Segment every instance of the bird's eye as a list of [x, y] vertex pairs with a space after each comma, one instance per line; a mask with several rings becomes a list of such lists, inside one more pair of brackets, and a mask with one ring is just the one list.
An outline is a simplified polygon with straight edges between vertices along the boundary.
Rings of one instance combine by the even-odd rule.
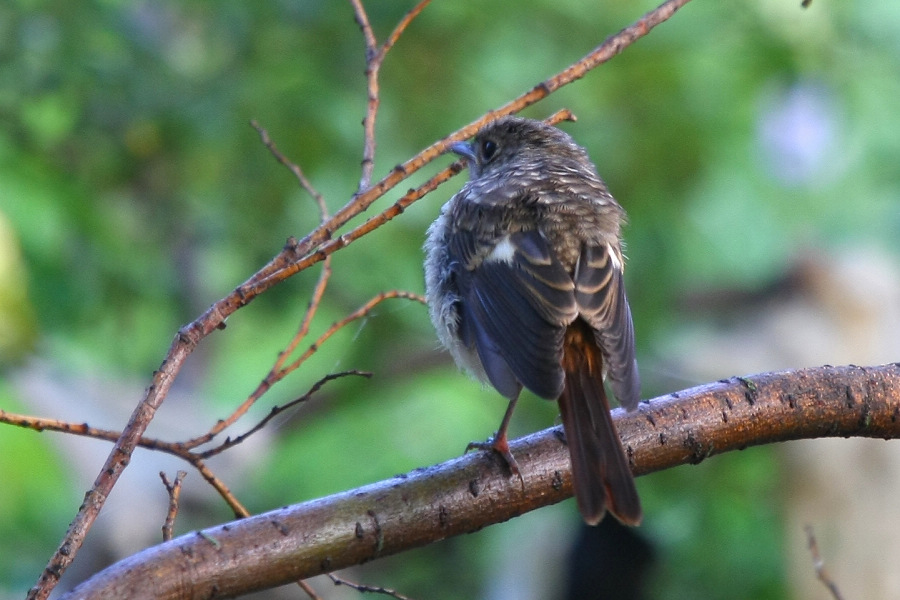
[[490, 161], [495, 155], [498, 149], [497, 144], [493, 141], [488, 139], [481, 142], [481, 150], [482, 160], [486, 162]]

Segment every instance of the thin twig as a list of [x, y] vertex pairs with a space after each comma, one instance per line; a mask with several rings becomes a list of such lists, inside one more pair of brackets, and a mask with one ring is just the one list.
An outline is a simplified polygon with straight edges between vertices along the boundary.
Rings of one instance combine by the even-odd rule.
[[[461, 171], [465, 166], [465, 161], [457, 160], [450, 165], [433, 176], [423, 184], [416, 188], [410, 190], [391, 206], [366, 221], [349, 232], [325, 244], [316, 252], [297, 264], [308, 262], [309, 267], [315, 263], [320, 255], [327, 257], [356, 240], [366, 235], [401, 214], [416, 201], [435, 190], [439, 186]], [[549, 124], [555, 125], [563, 121], [575, 121], [577, 117], [568, 109], [560, 109], [545, 120]], [[257, 286], [263, 287], [270, 283], [270, 279], [266, 278], [257, 282]], [[271, 277], [279, 277], [282, 273], [276, 273]]]
[[[74, 423], [53, 419], [28, 415], [23, 415], [0, 410], [0, 422], [37, 431], [51, 431], [86, 437], [115, 443], [122, 435], [122, 431], [110, 430], [93, 427], [86, 423]], [[190, 462], [190, 453], [179, 443], [166, 442], [155, 438], [141, 437], [138, 443], [140, 447], [151, 450], [164, 452], [178, 457]]]
[[370, 187], [374, 166], [376, 146], [375, 124], [380, 103], [379, 84], [378, 80], [380, 69], [387, 54], [408, 26], [430, 2], [430, 0], [422, 0], [401, 19], [381, 47], [377, 47], [377, 40], [361, 0], [350, 0], [356, 20], [363, 34], [366, 52], [367, 110], [363, 121], [364, 135], [364, 150], [361, 165], [361, 175], [357, 193], [361, 193]]
[[[294, 174], [301, 186], [313, 199], [319, 209], [320, 217], [320, 224], [325, 223], [329, 217], [327, 205], [323, 197], [307, 178], [300, 167], [285, 156], [277, 147], [266, 130], [254, 120], [250, 123], [260, 136], [261, 140], [270, 152], [281, 164], [285, 166]], [[283, 251], [251, 277], [247, 282], [258, 282], [281, 270], [290, 263], [290, 254]], [[296, 244], [296, 239], [290, 238], [286, 247], [291, 247]], [[239, 290], [235, 292], [240, 294]]]
[[[222, 483], [203, 464], [201, 460], [215, 455], [239, 443], [252, 433], [257, 431], [275, 415], [310, 398], [327, 382], [348, 375], [371, 376], [371, 374], [356, 370], [327, 375], [319, 380], [302, 396], [280, 407], [274, 407], [269, 415], [247, 433], [225, 442], [221, 446], [198, 453], [191, 450], [210, 441], [226, 427], [219, 427], [222, 423], [229, 425], [235, 423], [234, 413], [226, 419], [220, 419], [215, 427], [202, 436], [183, 442], [167, 442], [153, 438], [141, 437], [137, 443], [140, 447], [172, 454], [194, 465], [201, 473], [226, 499], [234, 509], [238, 504], [228, 499], [228, 488]], [[412, 300], [424, 304], [425, 300], [421, 295], [399, 290], [393, 290], [377, 294], [358, 309], [332, 324], [299, 358], [285, 368], [280, 365], [277, 371], [273, 370], [270, 375], [250, 398], [254, 401], [273, 385], [295, 370], [332, 336], [349, 324], [368, 315], [377, 305], [386, 300], [396, 298]], [[85, 423], [71, 423], [59, 420], [12, 413], [0, 409], [0, 422], [38, 431], [46, 430], [72, 434], [113, 442], [119, 439], [121, 432], [92, 427]], [[244, 407], [248, 399], [239, 409]]]
[[316, 382], [307, 393], [281, 406], [273, 406], [269, 413], [248, 431], [234, 438], [227, 438], [221, 445], [197, 454], [202, 458], [207, 459], [241, 443], [249, 437], [260, 430], [279, 414], [309, 400], [326, 383], [335, 379], [352, 375], [370, 378], [372, 373], [355, 370], [350, 370], [327, 375]]
[[363, 33], [367, 56], [367, 63], [377, 51], [377, 42], [366, 12], [361, 0], [349, 0], [354, 10], [354, 18]]
[[312, 600], [322, 600], [309, 583], [304, 580], [298, 580], [297, 584], [308, 596]]
[[[191, 464], [220, 495], [237, 516], [248, 516], [249, 513], [236, 498], [225, 483], [220, 479], [206, 466], [201, 457], [194, 453], [182, 443], [167, 442], [153, 438], [141, 437], [136, 446], [173, 455]], [[0, 410], [0, 422], [38, 431], [53, 431], [77, 435], [110, 442], [114, 444], [121, 438], [123, 432], [92, 427], [85, 423], [71, 423], [58, 420], [17, 414]]]
[[361, 163], [361, 174], [357, 194], [369, 187], [374, 169], [374, 160], [376, 148], [375, 129], [375, 121], [380, 103], [378, 77], [381, 61], [377, 47], [377, 42], [361, 0], [350, 0], [354, 10], [355, 18], [363, 33], [366, 52], [366, 66], [365, 73], [367, 85], [367, 109], [363, 120], [364, 138], [364, 144], [363, 157]]
[[393, 290], [379, 293], [355, 311], [332, 324], [300, 357], [277, 373], [279, 380], [294, 371], [316, 352], [321, 345], [341, 329], [350, 323], [366, 316], [379, 304], [388, 299], [398, 298], [411, 300], [425, 304], [425, 300], [422, 295], [400, 290]]
[[[287, 355], [284, 350], [279, 356], [275, 366], [259, 384], [246, 400], [225, 419], [221, 419], [206, 433], [183, 443], [184, 448], [192, 449], [207, 443], [213, 439], [225, 429], [233, 424], [248, 411], [251, 406], [274, 385], [299, 367], [311, 356], [334, 334], [349, 323], [365, 316], [378, 304], [386, 299], [397, 298], [408, 299], [424, 303], [424, 298], [420, 295], [398, 290], [379, 293], [358, 309], [335, 323], [311, 345], [301, 356], [288, 366], [282, 366]], [[291, 349], [295, 348], [299, 340], [299, 332], [290, 345]], [[301, 324], [300, 332], [305, 333], [304, 325]]]
[[401, 600], [411, 600], [410, 598], [392, 589], [386, 588], [379, 586], [371, 586], [350, 581], [337, 576], [333, 573], [326, 574], [336, 586], [344, 585], [362, 593], [373, 593], [385, 595]]
[[276, 383], [285, 377], [279, 374], [285, 362], [308, 333], [313, 318], [320, 304], [332, 272], [330, 257], [323, 264], [323, 268], [319, 278], [313, 290], [309, 304], [297, 332], [284, 350], [280, 352], [274, 365], [253, 392], [226, 418], [218, 420], [214, 426], [205, 434], [184, 442], [184, 447], [192, 449], [209, 442], [215, 437], [238, 420]]
[[385, 56], [390, 50], [405, 30], [410, 24], [432, 0], [421, 0], [418, 4], [405, 14], [398, 23], [383, 44], [380, 51], [380, 60], [383, 61]]
[[279, 355], [270, 373], [275, 373], [281, 370], [284, 363], [295, 350], [301, 341], [305, 338], [309, 331], [313, 317], [314, 317], [321, 302], [326, 288], [332, 272], [330, 260], [326, 260], [323, 264], [323, 269], [317, 282], [314, 288], [306, 311], [297, 332], [288, 345]]
[[[248, 517], [250, 513], [237, 498], [230, 489], [206, 464], [204, 459], [215, 455], [241, 442], [260, 429], [277, 414], [308, 399], [319, 390], [325, 383], [346, 375], [370, 376], [367, 373], [356, 371], [327, 375], [314, 384], [306, 394], [281, 407], [275, 407], [272, 412], [250, 431], [233, 440], [227, 440], [220, 446], [202, 453], [195, 453], [183, 443], [166, 442], [152, 438], [141, 438], [139, 445], [150, 450], [161, 451], [178, 457], [192, 465], [200, 474], [220, 495], [237, 517]], [[121, 437], [121, 432], [93, 428], [86, 424], [75, 424], [57, 420], [16, 414], [0, 410], [0, 422], [40, 431], [55, 431], [79, 435], [112, 442], [116, 442]]]
[[170, 482], [164, 471], [160, 471], [159, 475], [167, 491], [169, 498], [168, 511], [162, 529], [163, 540], [168, 541], [172, 539], [174, 523], [179, 507], [178, 503], [183, 481], [187, 475], [187, 471], [179, 470], [174, 481]]
[[180, 331], [173, 342], [161, 369], [156, 372], [144, 397], [138, 404], [109, 455], [57, 549], [27, 596], [28, 600], [43, 600], [47, 598], [68, 566], [73, 561], [111, 491], [130, 459], [143, 434], [168, 392], [184, 361], [201, 339], [213, 331], [222, 320], [210, 319], [202, 324], [198, 323], [194, 329]]
[[[121, 431], [109, 430], [92, 427], [86, 423], [72, 423], [56, 419], [17, 414], [0, 409], [0, 422], [40, 432], [47, 431], [52, 431], [88, 437], [114, 442], [121, 436]], [[142, 438], [139, 445], [149, 448], [158, 444], [158, 440], [150, 438]]]
[[251, 120], [250, 124], [258, 133], [262, 142], [273, 156], [283, 165], [289, 169], [294, 175], [303, 189], [313, 198], [319, 208], [322, 221], [327, 218], [328, 212], [323, 196], [318, 191], [311, 183], [297, 164], [291, 161], [279, 150], [270, 136], [267, 130], [260, 126], [256, 120]]
[[191, 457], [189, 461], [201, 475], [217, 492], [231, 509], [237, 518], [246, 518], [251, 514], [247, 508], [241, 503], [227, 485], [221, 479], [217, 477], [201, 458], [195, 454], [191, 453]]
[[812, 557], [817, 578], [823, 583], [835, 600], [844, 600], [836, 584], [831, 578], [826, 569], [824, 561], [821, 557], [819, 551], [813, 528], [811, 525], [806, 525], [805, 530], [807, 535], [809, 551]]
[[[332, 273], [330, 255], [323, 263], [322, 270], [315, 286], [299, 329], [285, 349], [280, 352], [273, 367], [255, 391], [225, 419], [221, 419], [204, 435], [183, 443], [188, 448], [194, 448], [211, 440], [222, 431], [240, 419], [273, 384], [278, 381], [277, 372], [281, 370], [283, 363], [291, 355], [302, 340], [308, 333], [311, 323], [320, 305]], [[262, 141], [276, 158], [294, 172], [303, 186], [313, 197], [319, 206], [322, 222], [328, 218], [328, 210], [322, 197], [308, 181], [298, 166], [290, 161], [277, 149], [265, 130], [252, 123], [260, 134]]]

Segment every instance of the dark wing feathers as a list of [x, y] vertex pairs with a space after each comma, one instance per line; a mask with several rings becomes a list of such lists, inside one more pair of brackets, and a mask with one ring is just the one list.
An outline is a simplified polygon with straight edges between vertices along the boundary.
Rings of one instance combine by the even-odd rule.
[[612, 256], [610, 246], [596, 245], [583, 247], [575, 273], [576, 299], [580, 315], [593, 328], [595, 337], [604, 357], [608, 378], [614, 393], [621, 405], [630, 410], [635, 408], [639, 402], [640, 386], [635, 354], [633, 322], [625, 293], [620, 257]]
[[523, 385], [542, 397], [554, 399], [561, 393], [563, 376], [560, 367], [563, 327], [550, 325], [535, 308], [531, 295], [513, 267], [498, 263], [486, 263], [475, 272], [474, 281], [477, 298], [476, 305], [483, 310], [479, 325], [505, 351], [504, 358]]
[[477, 304], [467, 301], [462, 303], [460, 314], [460, 334], [463, 341], [467, 346], [476, 348], [484, 370], [492, 386], [508, 399], [517, 397], [522, 387], [497, 345], [489, 336], [489, 332], [477, 324], [485, 319], [484, 312]]
[[[574, 285], [563, 267], [550, 251], [546, 241], [538, 231], [515, 233], [500, 241], [510, 244], [504, 257], [491, 255], [492, 247], [477, 248], [471, 234], [454, 231], [450, 245], [461, 306], [460, 315], [460, 329], [464, 342], [475, 347], [489, 380], [502, 394], [511, 397], [518, 393], [518, 388], [510, 383], [514, 379], [541, 397], [556, 399], [562, 391], [564, 377], [560, 365], [563, 336], [566, 324], [575, 318]], [[473, 256], [481, 260], [475, 269], [467, 269], [465, 265], [471, 265]]]
[[[639, 381], [634, 352], [633, 326], [622, 279], [621, 260], [607, 245], [585, 245], [572, 278], [550, 249], [547, 241], [538, 230], [513, 233], [496, 241], [494, 246], [481, 246], [469, 231], [454, 231], [450, 238], [450, 254], [460, 299], [460, 334], [465, 344], [476, 349], [491, 384], [507, 397], [515, 397], [522, 385], [541, 397], [556, 400], [562, 391], [564, 375], [560, 365], [565, 328], [580, 315], [591, 327], [603, 355], [611, 385], [618, 401], [630, 410], [639, 402]], [[507, 252], [492, 254], [498, 243], [508, 244]]]

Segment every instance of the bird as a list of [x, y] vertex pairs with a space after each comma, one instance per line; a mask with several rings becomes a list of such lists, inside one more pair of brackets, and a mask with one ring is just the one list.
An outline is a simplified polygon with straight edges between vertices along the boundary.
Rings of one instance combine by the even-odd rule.
[[470, 447], [493, 449], [504, 458], [512, 474], [521, 476], [508, 444], [507, 427], [523, 387], [542, 399], [557, 400], [570, 457], [577, 506], [586, 524], [597, 525], [608, 511], [625, 525], [639, 525], [643, 512], [628, 460], [612, 420], [603, 380], [607, 379], [616, 399], [627, 411], [636, 409], [641, 396], [631, 312], [625, 292], [621, 231], [626, 211], [616, 202], [584, 149], [562, 130], [537, 120], [508, 115], [485, 125], [470, 142], [454, 143], [450, 149], [465, 159], [471, 178], [445, 205], [427, 232], [424, 246], [425, 296], [439, 340], [448, 349], [458, 366], [475, 378], [494, 387], [509, 403], [497, 432], [486, 443], [472, 443]]

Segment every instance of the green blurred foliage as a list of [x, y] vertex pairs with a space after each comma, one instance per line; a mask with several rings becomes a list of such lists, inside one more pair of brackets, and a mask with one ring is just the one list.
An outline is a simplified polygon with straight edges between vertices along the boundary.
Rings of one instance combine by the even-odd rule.
[[[365, 97], [363, 43], [346, 2], [61, 1], [15, 0], [0, 5], [0, 219], [0, 308], [0, 359], [9, 374], [38, 356], [65, 372], [149, 379], [176, 330], [257, 270], [291, 235], [300, 237], [319, 221], [314, 204], [264, 148], [248, 122], [256, 119], [337, 210], [358, 185]], [[629, 283], [648, 398], [670, 390], [653, 350], [682, 317], [672, 306], [698, 285], [759, 285], [778, 274], [793, 253], [808, 245], [847, 246], [863, 241], [891, 247], [900, 232], [900, 6], [894, 0], [815, 2], [805, 11], [793, 0], [735, 3], [695, 2], [612, 61], [525, 113], [536, 118], [568, 106], [580, 120], [563, 126], [587, 147], [628, 214]], [[437, 347], [424, 307], [393, 299], [327, 343], [302, 370], [274, 389], [254, 415], [301, 394], [324, 373], [348, 369], [372, 370], [373, 379], [331, 382], [311, 405], [277, 421], [273, 446], [236, 493], [256, 511], [349, 488], [450, 457], [494, 429], [504, 407], [501, 398], [458, 375]], [[654, 5], [629, 2], [505, 0], [489, 3], [435, 2], [410, 26], [382, 67], [376, 178], [432, 142], [559, 71]], [[645, 478], [639, 484], [647, 506], [646, 532], [662, 549], [656, 592], [666, 598], [774, 598], [784, 594], [778, 513], [769, 499], [778, 487], [778, 464], [764, 448]], [[0, 493], [0, 556], [17, 556], [15, 561], [0, 560], [0, 594], [29, 585], [56, 545], [76, 505], [63, 458], [53, 454], [43, 436], [4, 428], [0, 441], [5, 487]], [[241, 310], [193, 356], [182, 378], [206, 414], [221, 415], [251, 391], [299, 325], [316, 273], [297, 276]], [[332, 282], [313, 328], [315, 335], [382, 289], [420, 290], [423, 231], [461, 181], [456, 180], [334, 258]], [[486, 549], [500, 527], [367, 567], [366, 576], [416, 597], [459, 598], [484, 594], [498, 562]], [[521, 403], [513, 429], [521, 433], [550, 425], [556, 408], [529, 398]], [[383, 38], [412, 3], [369, 1], [373, 28]], [[811, 137], [779, 138], [778, 115], [808, 124]], [[453, 573], [473, 573], [462, 589], [434, 588]], [[0, 407], [27, 412], [11, 388], [4, 386]], [[370, 210], [382, 209], [400, 194], [399, 189]], [[197, 418], [196, 434], [212, 424]]]
[[[78, 503], [81, 492], [73, 489], [59, 458], [46, 443], [46, 439], [29, 431], [6, 427], [0, 438], [0, 455], [3, 461], [3, 491], [0, 495], [0, 549], [3, 557], [0, 564], [0, 598], [12, 590], [23, 590], [33, 584], [34, 568], [40, 556], [47, 553], [47, 541], [59, 537], [59, 524], [67, 521], [73, 505]], [[0, 406], [7, 410], [20, 412], [26, 409], [15, 401], [7, 386], [0, 384]]]

